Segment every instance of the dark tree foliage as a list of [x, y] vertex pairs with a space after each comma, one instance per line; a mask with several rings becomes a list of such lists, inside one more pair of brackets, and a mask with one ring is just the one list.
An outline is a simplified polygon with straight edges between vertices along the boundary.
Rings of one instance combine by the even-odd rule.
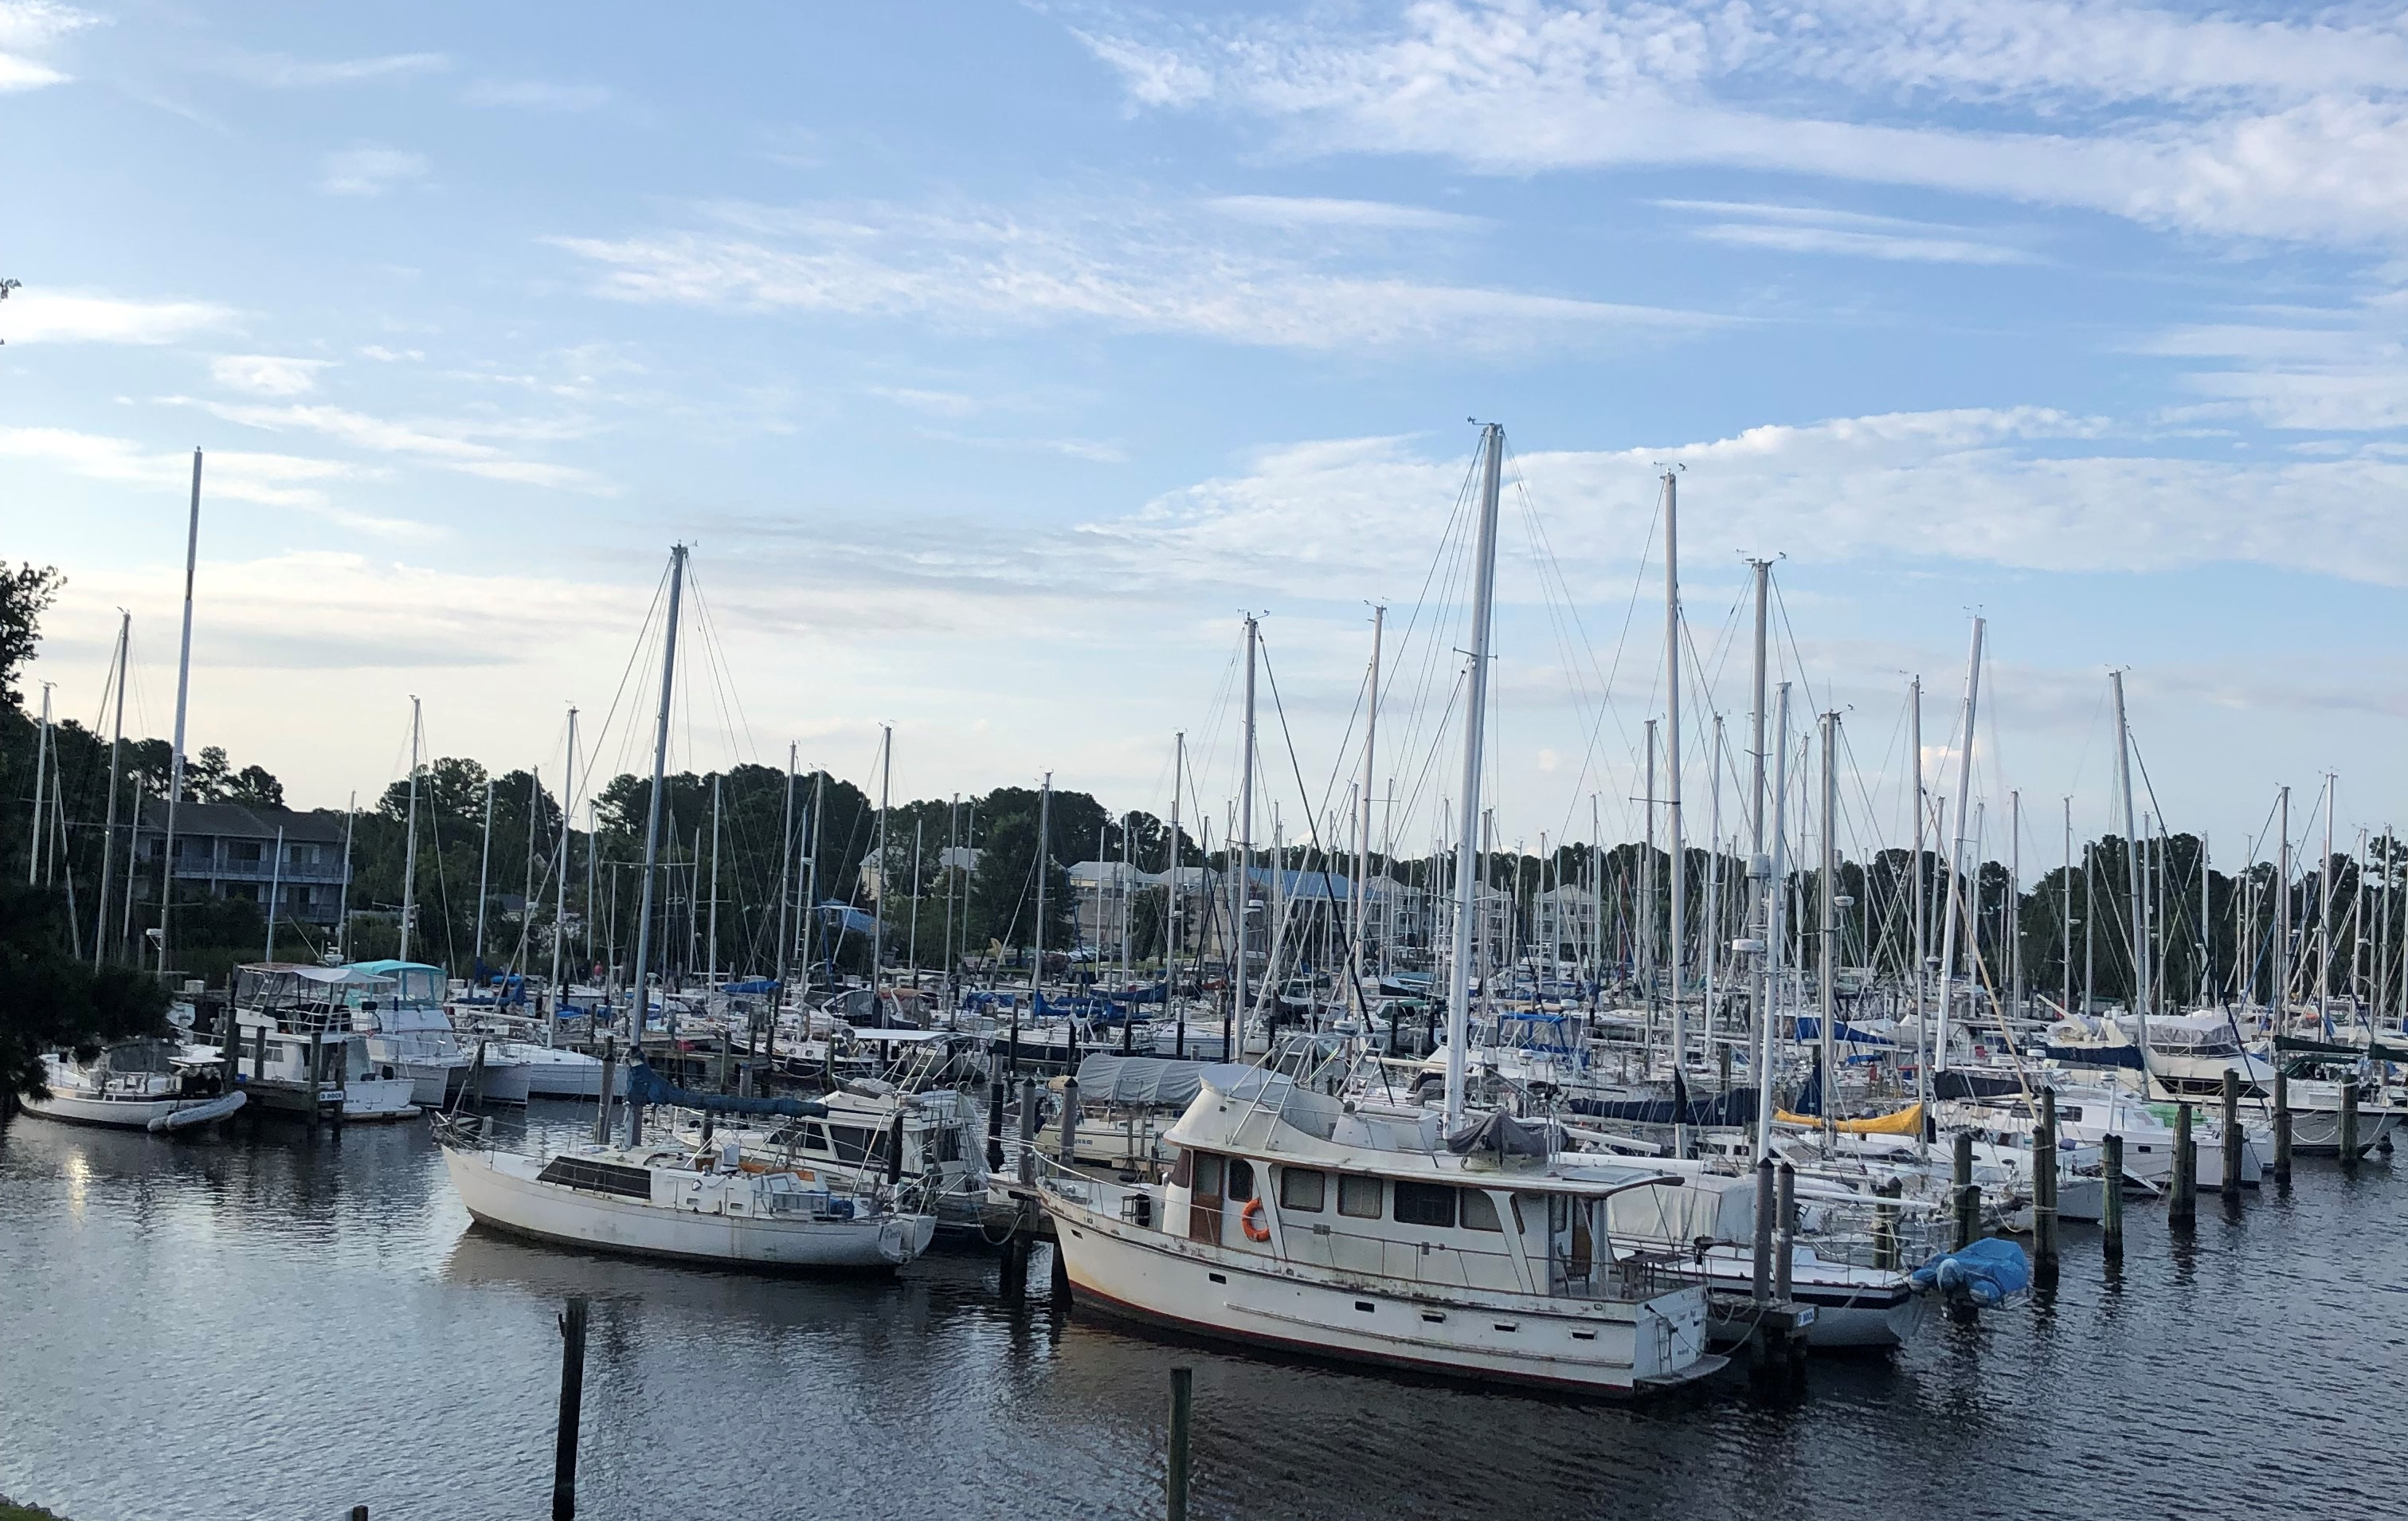
[[39, 640], [39, 622], [64, 583], [64, 577], [54, 567], [38, 567], [24, 562], [14, 572], [0, 564], [0, 707], [14, 709], [24, 701], [17, 682], [24, 666], [32, 659]]
[[88, 1057], [106, 1042], [165, 1032], [166, 996], [156, 981], [131, 969], [107, 966], [95, 973], [85, 959], [69, 954], [64, 895], [12, 883], [0, 890], [0, 1099], [41, 1092], [41, 1053], [67, 1047]]

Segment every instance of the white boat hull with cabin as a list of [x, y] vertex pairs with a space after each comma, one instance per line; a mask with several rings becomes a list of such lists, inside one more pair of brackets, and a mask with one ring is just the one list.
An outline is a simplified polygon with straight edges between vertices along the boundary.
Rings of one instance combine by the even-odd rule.
[[[621, 1254], [695, 1262], [780, 1269], [889, 1270], [920, 1256], [932, 1237], [935, 1220], [927, 1215], [837, 1213], [807, 1173], [708, 1172], [666, 1164], [682, 1158], [682, 1153], [629, 1154], [595, 1146], [544, 1160], [446, 1142], [444, 1155], [451, 1180], [473, 1219], [514, 1235]], [[649, 1187], [644, 1198], [547, 1178], [556, 1180], [581, 1175], [591, 1184]]]
[[1056, 1184], [1042, 1192], [1077, 1302], [1178, 1330], [1232, 1339], [1274, 1349], [1479, 1380], [1617, 1394], [1670, 1386], [1720, 1369], [1724, 1359], [1705, 1356], [1706, 1299], [1701, 1289], [1683, 1289], [1640, 1300], [1590, 1300], [1500, 1292], [1417, 1295], [1397, 1291], [1397, 1281], [1334, 1270], [1178, 1238], [1103, 1213], [1068, 1196], [1076, 1184]]

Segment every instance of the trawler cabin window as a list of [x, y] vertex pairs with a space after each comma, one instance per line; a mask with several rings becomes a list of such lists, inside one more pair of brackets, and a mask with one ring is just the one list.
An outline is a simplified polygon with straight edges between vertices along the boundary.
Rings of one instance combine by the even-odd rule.
[[1398, 1180], [1395, 1185], [1395, 1218], [1398, 1223], [1440, 1227], [1453, 1227], [1456, 1222], [1456, 1189], [1448, 1185], [1421, 1184]]
[[1303, 1212], [1321, 1212], [1325, 1208], [1326, 1174], [1317, 1170], [1284, 1168], [1281, 1170], [1281, 1205], [1283, 1210]]
[[1172, 1187], [1192, 1188], [1194, 1182], [1194, 1153], [1182, 1148], [1178, 1153], [1173, 1163], [1168, 1181]]
[[1232, 1201], [1250, 1200], [1255, 1197], [1255, 1187], [1252, 1162], [1240, 1158], [1229, 1158], [1226, 1163], [1226, 1197]]
[[1339, 1184], [1339, 1212], [1347, 1216], [1370, 1219], [1380, 1218], [1383, 1212], [1383, 1185], [1379, 1178], [1341, 1175]]
[[1217, 1197], [1221, 1194], [1223, 1177], [1222, 1157], [1212, 1154], [1192, 1154], [1194, 1161], [1194, 1189], [1197, 1194]]
[[1500, 1233], [1503, 1227], [1493, 1199], [1484, 1190], [1468, 1188], [1461, 1191], [1461, 1225], [1468, 1229]]

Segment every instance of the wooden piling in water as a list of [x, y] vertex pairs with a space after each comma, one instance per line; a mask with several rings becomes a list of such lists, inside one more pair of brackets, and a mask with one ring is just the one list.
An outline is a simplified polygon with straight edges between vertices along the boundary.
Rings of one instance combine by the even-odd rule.
[[573, 1521], [575, 1511], [575, 1490], [583, 1375], [590, 1300], [584, 1296], [570, 1296], [559, 1323], [563, 1338], [563, 1357], [555, 1446], [555, 1465], [552, 1507], [552, 1521]]
[[1065, 1166], [1074, 1164], [1079, 1118], [1079, 1086], [1075, 1075], [1066, 1080], [1063, 1091], [1062, 1107], [1059, 1127], [1059, 1155]]
[[2288, 1100], [2287, 1074], [2278, 1069], [2274, 1081], [2273, 1145], [2274, 1149], [2273, 1169], [2275, 1181], [2279, 1186], [2288, 1186], [2292, 1173], [2292, 1113]]
[[1955, 1249], [1962, 1250], [1978, 1238], [1980, 1225], [1980, 1191], [1972, 1177], [1972, 1138], [1970, 1132], [1960, 1131], [1954, 1137], [1952, 1179], [1956, 1223]]
[[[1900, 1233], [1900, 1209], [1897, 1203], [1880, 1203], [1875, 1206], [1874, 1239], [1875, 1267], [1883, 1270], [1897, 1271], [1901, 1268], [1903, 1256]], [[1877, 1182], [1873, 1190], [1878, 1198], [1897, 1200], [1902, 1195], [1902, 1180], [1893, 1176]]]
[[615, 1040], [605, 1036], [600, 1058], [600, 1083], [595, 1137], [597, 1145], [608, 1145], [610, 1138], [610, 1121], [614, 1097]]
[[1033, 1185], [1035, 1179], [1036, 1144], [1038, 1132], [1038, 1101], [1039, 1084], [1034, 1077], [1026, 1077], [1021, 1081], [1019, 1134], [1020, 1153], [1018, 1170], [1019, 1180], [1025, 1185]]
[[1779, 1167], [1776, 1209], [1777, 1229], [1773, 1267], [1773, 1290], [1776, 1302], [1786, 1304], [1791, 1300], [1793, 1292], [1792, 1271], [1797, 1221], [1795, 1190], [1796, 1177], [1794, 1165], [1784, 1160]]
[[2054, 1088], [2043, 1088], [2040, 1096], [2040, 1115], [2034, 1137], [2032, 1166], [2034, 1198], [2034, 1251], [2036, 1273], [2041, 1277], [2053, 1279], [2058, 1270], [2058, 1185], [2057, 1115]]
[[1181, 1367], [1170, 1369], [1171, 1387], [1166, 1471], [1166, 1514], [1168, 1521], [1186, 1521], [1191, 1476], [1190, 1451], [1193, 1397], [1193, 1369]]
[[2358, 1095], [2354, 1074], [2344, 1077], [2340, 1086], [2339, 1133], [2339, 1159], [2344, 1169], [2354, 1168], [2358, 1158], [2360, 1131], [2359, 1121]]
[[2238, 1203], [2241, 1195], [2244, 1137], [2240, 1119], [2240, 1073], [2228, 1066], [2222, 1076], [2222, 1152], [2223, 1172], [2221, 1191], [2225, 1199]]
[[1757, 1163], [1754, 1236], [1752, 1301], [1760, 1308], [1771, 1302], [1771, 1260], [1773, 1250], [1775, 1198], [1775, 1178], [1773, 1163], [1769, 1155]]
[[989, 1106], [987, 1134], [987, 1164], [991, 1172], [999, 1172], [1004, 1165], [1004, 1151], [1002, 1140], [1005, 1101], [1005, 1083], [999, 1077], [991, 1081], [989, 1087]]
[[2102, 1246], [2105, 1254], [2111, 1259], [2120, 1258], [2123, 1247], [2123, 1138], [2111, 1133], [2102, 1139], [2102, 1171], [2104, 1175], [2101, 1223]]
[[2197, 1154], [2194, 1137], [2191, 1105], [2179, 1102], [2176, 1107], [2172, 1184], [2168, 1202], [2168, 1218], [2170, 1226], [2186, 1227], [2195, 1224]]

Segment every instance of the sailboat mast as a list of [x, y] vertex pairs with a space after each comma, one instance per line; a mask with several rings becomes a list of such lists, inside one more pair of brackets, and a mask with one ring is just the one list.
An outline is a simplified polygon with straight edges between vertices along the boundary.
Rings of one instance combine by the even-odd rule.
[[1235, 1059], [1236, 1046], [1227, 1042], [1241, 1034], [1247, 1012], [1247, 974], [1250, 951], [1251, 869], [1254, 763], [1256, 749], [1256, 657], [1258, 636], [1257, 619], [1250, 613], [1244, 620], [1245, 648], [1244, 706], [1241, 748], [1241, 780], [1238, 824], [1238, 868], [1235, 874], [1235, 915], [1236, 952], [1233, 959], [1230, 1028], [1225, 1031], [1224, 1059]]
[[[1946, 895], [1942, 906], [1942, 940], [1936, 1020], [1937, 1031], [1933, 1062], [1941, 1069], [1948, 1066], [1952, 1016], [1954, 960], [1958, 919], [1959, 878], [1965, 854], [1967, 825], [1971, 814], [1970, 776], [1978, 710], [1978, 688], [1985, 619], [1973, 618], [1962, 714], [1955, 808], [1956, 832], [1950, 846]], [[1969, 936], [1977, 932], [1978, 923], [1973, 917], [1973, 897], [1964, 898], [1965, 927]], [[1978, 861], [1974, 880], [1978, 883]]]
[[164, 979], [169, 968], [170, 911], [172, 902], [177, 812], [184, 780], [186, 728], [203, 455], [195, 447], [193, 462], [186, 568], [171, 767], [161, 855], [162, 868], [158, 971]]
[[781, 812], [781, 850], [779, 873], [778, 937], [773, 960], [775, 986], [771, 1016], [773, 1040], [777, 1008], [784, 1002], [788, 954], [792, 941], [791, 899], [793, 861], [796, 854], [794, 830], [794, 796], [797, 746], [790, 741], [789, 763], [785, 775]]
[[[877, 891], [873, 899], [873, 936], [871, 948], [870, 984], [873, 996], [878, 988], [883, 957], [883, 913], [890, 883], [891, 868], [888, 825], [891, 775], [892, 725], [882, 725], [881, 781], [877, 825]], [[1039, 902], [1041, 911], [1042, 880], [1040, 871]]]
[[2279, 1034], [2289, 993], [2291, 934], [2291, 888], [2292, 856], [2288, 828], [2290, 788], [2286, 784], [2278, 790], [2278, 833], [2279, 842], [2274, 921], [2274, 977], [2270, 1002], [2276, 1029]]
[[1035, 855], [1035, 877], [1034, 952], [1030, 979], [1032, 1020], [1037, 1016], [1044, 958], [1046, 891], [1050, 862], [1050, 807], [1051, 775], [1050, 770], [1044, 774], [1040, 791], [1040, 810]]
[[1781, 682], [1777, 691], [1773, 775], [1771, 787], [1770, 855], [1765, 860], [1764, 893], [1765, 949], [1761, 956], [1763, 1005], [1758, 1034], [1757, 1073], [1759, 1085], [1756, 1157], [1760, 1161], [1769, 1156], [1773, 1106], [1771, 1092], [1777, 1024], [1775, 1010], [1785, 921], [1787, 854], [1785, 849], [1790, 682]]
[[422, 732], [422, 707], [420, 698], [412, 694], [412, 719], [406, 828], [405, 868], [397, 960], [409, 960], [411, 932], [416, 916], [414, 881], [417, 842], [415, 821], [417, 814]]
[[1367, 935], [1369, 922], [1368, 886], [1370, 870], [1376, 734], [1379, 706], [1384, 605], [1374, 607], [1373, 639], [1366, 699], [1367, 722], [1359, 811], [1353, 923], [1353, 972], [1358, 1003], [1367, 969]]
[[2328, 1038], [2330, 1032], [2329, 999], [2331, 979], [2333, 920], [2330, 906], [2331, 893], [2332, 828], [2337, 789], [2337, 774], [2328, 773], [2323, 802], [2324, 838], [2319, 866], [2317, 901], [2318, 980], [2316, 1005], [2319, 1023]]
[[1836, 1149], [1836, 977], [1839, 946], [1837, 907], [1839, 854], [1835, 838], [1838, 809], [1837, 762], [1839, 714], [1834, 711], [1822, 714], [1821, 887], [1819, 995], [1819, 1087], [1824, 1155], [1828, 1158]]
[[2073, 829], [2071, 810], [2071, 796], [2064, 798], [2064, 854], [2061, 882], [2062, 938], [2061, 942], [2062, 973], [2060, 1016], [2071, 1019], [2072, 977], [2071, 957], [2072, 901], [2071, 897]]
[[1930, 1065], [1930, 1023], [1926, 998], [1928, 950], [1926, 850], [1927, 814], [1923, 765], [1921, 682], [1919, 675], [1910, 680], [1909, 745], [1913, 785], [1912, 819], [1913, 830], [1912, 901], [1914, 961], [1911, 980], [1917, 1028], [1918, 1101], [1928, 1097], [1925, 1076]]
[[336, 942], [342, 959], [350, 960], [351, 949], [349, 934], [348, 894], [351, 876], [351, 860], [356, 811], [356, 792], [347, 796], [346, 825], [342, 856], [342, 871], [338, 890], [338, 909]]
[[710, 880], [707, 931], [709, 942], [707, 956], [706, 988], [714, 988], [718, 981], [717, 953], [719, 946], [718, 912], [719, 901], [723, 775], [715, 770], [713, 775], [710, 842]]
[[1174, 741], [1173, 795], [1170, 808], [1166, 883], [1166, 931], [1164, 1015], [1175, 1021], [1184, 1018], [1176, 1010], [1178, 940], [1182, 916], [1180, 887], [1181, 851], [1180, 844], [1182, 785], [1183, 771], [1183, 731], [1176, 731]]
[[2007, 906], [2008, 955], [2010, 974], [2010, 1010], [2020, 1018], [2024, 997], [2020, 903], [2020, 795], [2017, 789], [2010, 792], [2010, 888]]
[[[1748, 917], [1760, 945], [1770, 945], [1770, 867], [1766, 853], [1769, 590], [1770, 560], [1751, 559], [1754, 610], [1754, 651], [1750, 719], [1751, 784], [1749, 799], [1749, 878], [1753, 901], [1748, 904]], [[1752, 1043], [1760, 1053], [1756, 1073], [1759, 1112], [1768, 1110], [1770, 1100], [1770, 1074], [1760, 1056], [1770, 1049], [1764, 1036], [1770, 1023], [1769, 963], [1763, 950], [1758, 949], [1752, 989]]]
[[1481, 783], [1501, 466], [1502, 425], [1491, 423], [1484, 428], [1483, 482], [1473, 585], [1475, 599], [1464, 726], [1461, 825], [1455, 865], [1455, 905], [1447, 1020], [1445, 1124], [1449, 1133], [1460, 1127], [1464, 1116], [1472, 946], [1477, 885], [1474, 867], [1482, 827]]
[[477, 898], [477, 913], [472, 949], [472, 963], [481, 963], [487, 918], [487, 907], [495, 783], [489, 774], [484, 786], [481, 853]]
[[44, 885], [42, 868], [47, 830], [45, 784], [47, 780], [51, 731], [51, 682], [41, 682], [41, 706], [37, 730], [36, 766], [29, 842], [27, 886]]
[[[671, 717], [675, 665], [686, 547], [681, 544], [672, 546], [669, 593], [664, 636], [664, 658], [647, 817], [644, 858], [639, 885], [629, 1031], [630, 1059], [640, 1055], [642, 1033], [649, 1015], [648, 980], [651, 969], [652, 914], [664, 800], [666, 753]], [[640, 1105], [631, 1102], [628, 1107], [627, 1145], [634, 1146], [640, 1137]], [[675, 1010], [664, 1000], [670, 1040], [675, 1040]]]
[[2145, 929], [2146, 894], [2130, 776], [2130, 746], [2121, 671], [2110, 671], [2111, 689], [2117, 737], [2115, 768], [2127, 847], [2133, 967], [2132, 1000], [2137, 1028], [2137, 1041], [2146, 1065], [2148, 1001], [2150, 983], [2148, 936]]
[[566, 885], [572, 843], [571, 823], [575, 783], [574, 764], [577, 752], [577, 709], [572, 705], [568, 710], [563, 793], [561, 800], [562, 821], [554, 867], [555, 904], [547, 986], [551, 997], [551, 1014], [546, 1023], [546, 1044], [552, 1044], [561, 996], [561, 966], [565, 935]]
[[[1685, 1005], [1683, 998], [1684, 969], [1685, 865], [1683, 838], [1682, 792], [1680, 616], [1678, 565], [1677, 476], [1668, 468], [1661, 479], [1665, 529], [1665, 600], [1667, 711], [1665, 738], [1667, 835], [1670, 899], [1668, 979], [1673, 1069], [1677, 1077], [1685, 1065], [1688, 1047]], [[1686, 1155], [1685, 1126], [1675, 1126], [1676, 1155]]]
[[93, 947], [93, 967], [96, 971], [102, 965], [104, 948], [107, 943], [106, 926], [111, 893], [115, 831], [118, 819], [125, 680], [130, 639], [130, 613], [121, 610], [121, 628], [116, 653], [115, 709], [108, 765], [108, 794], [103, 842], [99, 898], [96, 913]]

